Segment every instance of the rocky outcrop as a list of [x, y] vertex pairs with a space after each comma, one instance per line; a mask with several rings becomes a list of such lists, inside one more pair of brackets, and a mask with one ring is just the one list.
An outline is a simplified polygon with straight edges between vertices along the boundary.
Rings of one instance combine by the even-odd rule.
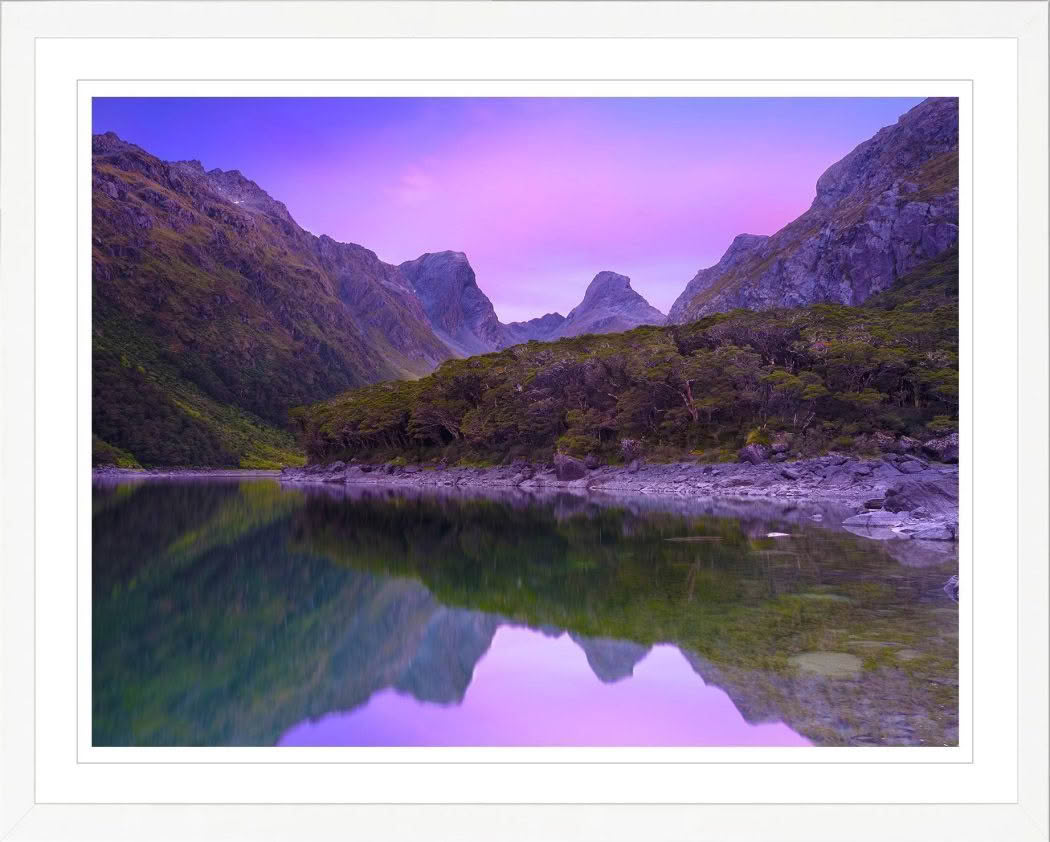
[[951, 249], [958, 240], [958, 101], [953, 98], [932, 98], [924, 101], [829, 168], [816, 183], [816, 197], [807, 212], [772, 236], [738, 235], [717, 265], [699, 271], [672, 307], [668, 319], [670, 323], [686, 323], [710, 314], [742, 307], [756, 310], [807, 306], [821, 301], [855, 305], [886, 289], [918, 265]]
[[588, 286], [582, 302], [574, 308], [549, 338], [559, 338], [594, 333], [609, 333], [626, 331], [642, 325], [663, 325], [667, 317], [651, 305], [631, 287], [630, 278], [610, 271], [603, 271], [596, 274]]

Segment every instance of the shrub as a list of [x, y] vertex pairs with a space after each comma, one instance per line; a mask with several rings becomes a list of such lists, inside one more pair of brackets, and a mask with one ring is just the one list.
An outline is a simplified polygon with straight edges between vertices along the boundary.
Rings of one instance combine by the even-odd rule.
[[754, 428], [747, 434], [746, 441], [747, 445], [757, 444], [769, 446], [772, 443], [767, 431], [763, 428]]
[[926, 430], [937, 435], [942, 435], [957, 431], [958, 427], [958, 421], [946, 415], [938, 415], [926, 424]]

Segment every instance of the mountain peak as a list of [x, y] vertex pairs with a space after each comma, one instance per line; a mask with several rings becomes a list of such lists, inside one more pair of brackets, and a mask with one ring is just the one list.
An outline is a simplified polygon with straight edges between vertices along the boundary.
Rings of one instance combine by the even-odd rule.
[[631, 286], [631, 281], [629, 277], [609, 270], [604, 270], [597, 273], [587, 287], [583, 302], [599, 297], [607, 298], [611, 297], [636, 296], [641, 299]]
[[416, 292], [431, 327], [440, 339], [456, 353], [465, 356], [487, 352], [504, 345], [504, 331], [489, 300], [477, 285], [475, 274], [465, 254], [457, 251], [444, 251], [435, 253], [426, 253], [413, 260], [402, 263], [398, 268]]
[[571, 311], [557, 330], [557, 337], [573, 336], [588, 333], [604, 333], [624, 331], [644, 324], [659, 325], [666, 321], [665, 315], [651, 305], [631, 287], [631, 278], [609, 270], [603, 270], [595, 275], [587, 288], [582, 302]]
[[[259, 212], [282, 219], [287, 222], [295, 223], [283, 202], [275, 200], [255, 182], [242, 174], [240, 170], [223, 170], [216, 167], [204, 173], [209, 184], [214, 191], [228, 201], [246, 210]], [[183, 162], [188, 168], [197, 169], [194, 165], [200, 162]]]

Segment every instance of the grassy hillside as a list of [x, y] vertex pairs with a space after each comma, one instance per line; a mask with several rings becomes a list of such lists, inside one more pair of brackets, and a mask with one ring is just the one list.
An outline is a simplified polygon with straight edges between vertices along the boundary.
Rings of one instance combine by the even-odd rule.
[[384, 383], [352, 391], [326, 402], [293, 410], [302, 443], [312, 460], [349, 459], [490, 462], [519, 458], [548, 459], [556, 450], [576, 455], [595, 454], [608, 461], [619, 459], [622, 439], [635, 439], [652, 458], [671, 458], [690, 453], [729, 459], [743, 443], [789, 436], [801, 453], [866, 446], [867, 434], [878, 432], [922, 436], [955, 428], [958, 410], [958, 258], [954, 249], [899, 280], [892, 289], [857, 308], [825, 304], [804, 309], [755, 312], [740, 310], [708, 317], [692, 324], [638, 329], [621, 334], [580, 336], [551, 343], [532, 342], [487, 355], [445, 362], [436, 372], [417, 381]]

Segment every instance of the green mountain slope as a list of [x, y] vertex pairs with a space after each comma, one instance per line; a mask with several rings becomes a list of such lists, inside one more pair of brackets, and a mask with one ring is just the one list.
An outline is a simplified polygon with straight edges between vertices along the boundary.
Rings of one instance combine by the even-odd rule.
[[434, 335], [411, 288], [399, 271], [360, 246], [315, 237], [295, 224], [286, 208], [236, 171], [205, 170], [196, 162], [165, 163], [111, 133], [93, 138], [93, 417], [96, 461], [137, 460], [140, 464], [259, 465], [295, 461], [296, 445], [285, 429], [288, 408], [374, 381], [423, 375], [451, 353]]

